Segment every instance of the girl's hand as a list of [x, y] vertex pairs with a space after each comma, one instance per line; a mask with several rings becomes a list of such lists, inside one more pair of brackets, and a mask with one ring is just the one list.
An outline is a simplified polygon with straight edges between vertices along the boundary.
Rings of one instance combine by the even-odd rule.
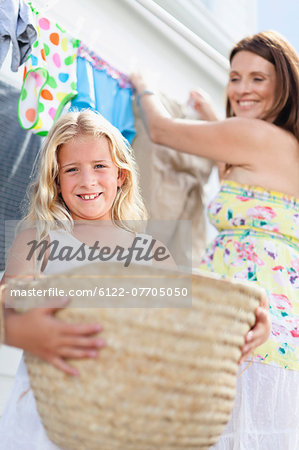
[[266, 342], [269, 337], [271, 329], [271, 324], [269, 312], [269, 303], [265, 295], [263, 299], [262, 305], [257, 308], [255, 312], [256, 320], [254, 327], [248, 332], [245, 339], [245, 343], [242, 349], [242, 354], [239, 363], [240, 364], [249, 358], [252, 353], [257, 347]]
[[105, 346], [105, 341], [96, 335], [103, 329], [100, 324], [74, 324], [66, 323], [56, 318], [53, 314], [62, 307], [48, 307], [44, 308], [36, 308], [22, 314], [11, 311], [7, 313], [5, 328], [6, 328], [6, 344], [21, 348], [31, 353], [52, 364], [57, 368], [66, 373], [72, 375], [79, 375], [78, 370], [74, 368], [65, 361], [69, 358], [93, 358], [97, 357], [99, 349]]
[[199, 113], [201, 120], [210, 121], [217, 121], [218, 119], [215, 113], [211, 104], [211, 100], [207, 93], [201, 90], [192, 90], [189, 95], [189, 98], [188, 103], [191, 104], [194, 109]]

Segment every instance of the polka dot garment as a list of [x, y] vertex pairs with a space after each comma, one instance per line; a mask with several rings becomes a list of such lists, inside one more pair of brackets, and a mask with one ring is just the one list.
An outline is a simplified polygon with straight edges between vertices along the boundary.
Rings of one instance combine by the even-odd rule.
[[46, 135], [53, 124], [57, 119], [61, 113], [65, 105], [77, 94], [76, 87], [76, 59], [79, 45], [79, 41], [70, 36], [68, 33], [56, 24], [51, 22], [48, 18], [42, 17], [39, 13], [35, 13], [36, 24], [35, 26], [38, 34], [38, 38], [33, 45], [33, 51], [25, 63], [23, 83], [19, 100], [18, 109], [18, 117], [22, 128], [31, 130], [40, 135]]

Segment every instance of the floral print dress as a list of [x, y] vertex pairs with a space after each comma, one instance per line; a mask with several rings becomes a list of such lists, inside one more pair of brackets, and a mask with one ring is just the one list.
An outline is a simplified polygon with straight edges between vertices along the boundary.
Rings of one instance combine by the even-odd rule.
[[268, 295], [272, 325], [271, 335], [268, 341], [256, 349], [252, 364], [245, 363], [241, 369], [242, 374], [237, 380], [237, 390], [235, 404], [231, 419], [219, 441], [213, 449], [222, 450], [299, 450], [299, 266], [299, 199], [255, 186], [242, 185], [231, 180], [224, 180], [218, 194], [208, 207], [209, 220], [220, 232], [206, 250], [200, 269], [219, 273], [225, 276], [251, 281], [263, 287]]

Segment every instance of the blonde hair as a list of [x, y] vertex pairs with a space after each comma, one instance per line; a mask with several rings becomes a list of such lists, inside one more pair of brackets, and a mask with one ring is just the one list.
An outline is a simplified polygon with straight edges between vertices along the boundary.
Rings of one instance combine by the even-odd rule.
[[38, 234], [42, 238], [46, 236], [50, 230], [59, 228], [70, 232], [73, 227], [73, 219], [59, 192], [58, 185], [58, 152], [62, 145], [79, 136], [105, 137], [108, 141], [112, 160], [118, 168], [126, 170], [126, 177], [115, 198], [112, 208], [112, 221], [119, 226], [130, 231], [137, 231], [142, 228], [141, 221], [146, 220], [147, 216], [144, 204], [140, 193], [137, 168], [130, 146], [118, 129], [98, 113], [90, 110], [66, 113], [54, 124], [47, 137], [40, 154], [38, 169], [34, 182], [29, 186], [29, 199], [28, 212], [22, 222], [28, 225], [34, 223]]

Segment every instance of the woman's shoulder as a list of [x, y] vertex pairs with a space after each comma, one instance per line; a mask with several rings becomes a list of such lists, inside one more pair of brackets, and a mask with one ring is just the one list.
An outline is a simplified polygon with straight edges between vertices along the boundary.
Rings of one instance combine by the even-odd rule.
[[261, 137], [263, 134], [268, 135], [273, 132], [276, 133], [283, 133], [286, 131], [274, 124], [265, 120], [255, 118], [239, 117], [231, 117], [223, 120], [223, 122], [227, 124], [227, 126], [236, 131], [241, 132], [252, 135], [259, 133]]
[[286, 146], [295, 150], [298, 148], [298, 141], [294, 135], [289, 131], [282, 128], [270, 122], [261, 119], [249, 118], [234, 117], [223, 120], [233, 133], [240, 138], [241, 135], [246, 146], [255, 146], [255, 149], [260, 148], [265, 152], [268, 148], [272, 153], [275, 148], [280, 151], [282, 147]]

